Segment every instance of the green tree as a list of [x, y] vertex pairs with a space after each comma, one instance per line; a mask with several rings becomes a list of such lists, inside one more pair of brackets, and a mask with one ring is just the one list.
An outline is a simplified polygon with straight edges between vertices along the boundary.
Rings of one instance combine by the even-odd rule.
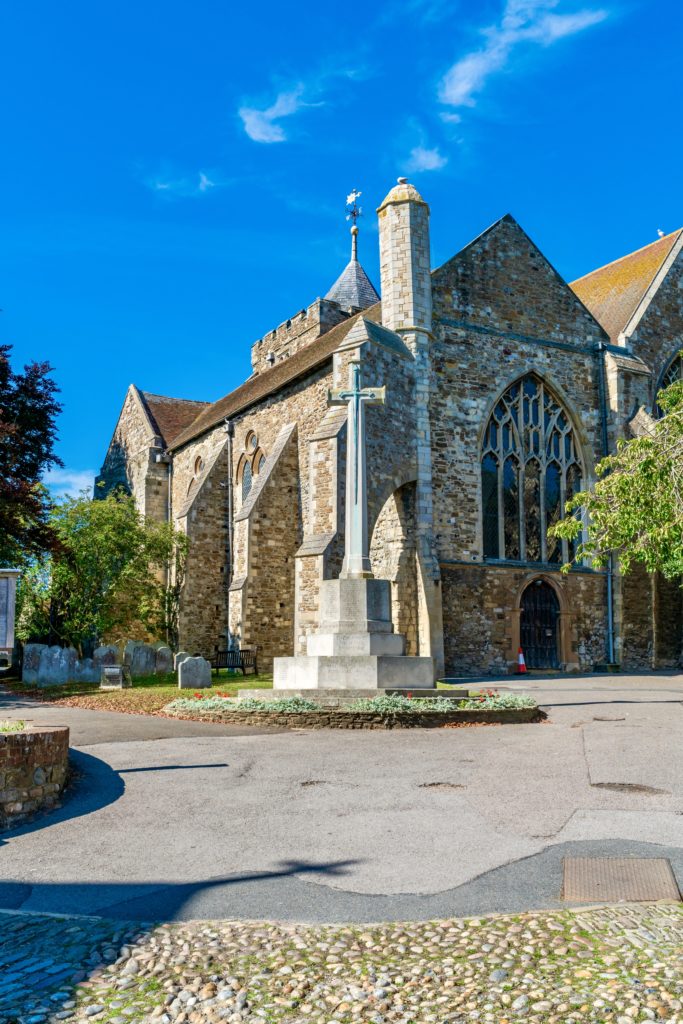
[[11, 346], [0, 344], [0, 564], [23, 564], [27, 556], [38, 554], [50, 548], [55, 543], [48, 521], [51, 504], [47, 490], [40, 483], [42, 475], [50, 467], [63, 465], [53, 450], [56, 439], [56, 420], [61, 408], [55, 397], [58, 389], [50, 374], [52, 369], [47, 362], [34, 362], [26, 365], [21, 373], [14, 372], [9, 361]]
[[106, 639], [118, 641], [134, 635], [136, 639], [166, 639], [173, 644], [177, 636], [177, 590], [182, 584], [188, 539], [167, 524], [146, 519], [137, 511], [133, 498], [121, 492], [112, 492], [102, 499], [92, 500], [85, 493], [77, 498], [67, 498], [52, 509], [48, 520], [58, 542], [52, 553], [35, 562], [20, 585], [21, 605], [17, 632], [21, 641], [43, 638], [72, 645], [80, 651]]
[[604, 565], [611, 553], [618, 555], [622, 572], [628, 572], [633, 562], [642, 563], [649, 572], [659, 571], [669, 578], [683, 576], [683, 381], [677, 381], [658, 394], [658, 403], [664, 415], [652, 423], [644, 436], [619, 441], [616, 453], [602, 460], [597, 467], [598, 479], [593, 490], [579, 493], [566, 505], [568, 516], [553, 528], [554, 535], [574, 539], [580, 536], [584, 522], [589, 522], [588, 539], [578, 545], [575, 560], [588, 557], [598, 566]]

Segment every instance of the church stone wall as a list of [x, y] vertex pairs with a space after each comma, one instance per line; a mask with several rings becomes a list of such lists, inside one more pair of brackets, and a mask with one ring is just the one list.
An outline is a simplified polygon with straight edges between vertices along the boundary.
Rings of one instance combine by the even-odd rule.
[[153, 431], [139, 399], [131, 386], [127, 393], [121, 414], [95, 485], [95, 494], [102, 497], [116, 487], [122, 487], [133, 496], [140, 513], [165, 522], [167, 516], [168, 490], [168, 465], [155, 462], [155, 456], [163, 452], [161, 440]]
[[[511, 569], [483, 562], [480, 459], [482, 433], [497, 398], [515, 380], [534, 369], [568, 409], [582, 448], [588, 480], [602, 452], [598, 365], [594, 346], [602, 331], [512, 220], [501, 222], [434, 274], [434, 339], [432, 345], [432, 399], [430, 404], [435, 537], [441, 563], [464, 562], [463, 568], [444, 570], [443, 605], [446, 666], [451, 674], [506, 671], [511, 657], [510, 610], [523, 577], [541, 567], [532, 565]], [[603, 583], [577, 573], [566, 586], [571, 626], [578, 638], [576, 655], [584, 669], [605, 660], [605, 607]]]
[[[540, 575], [549, 576], [544, 566], [541, 573], [532, 571], [528, 568], [486, 565], [449, 565], [442, 563], [444, 635], [446, 673], [450, 676], [508, 673], [517, 661], [518, 634], [514, 629], [515, 615], [519, 608], [519, 596], [527, 584]], [[606, 586], [604, 575], [597, 573], [572, 573], [564, 578], [556, 569], [551, 575], [557, 580], [568, 619], [560, 622], [560, 630], [566, 629], [565, 650], [559, 644], [565, 665], [574, 665], [582, 671], [591, 671], [595, 664], [605, 662], [606, 638], [606, 622], [605, 618]]]
[[586, 342], [609, 341], [606, 334], [568, 286], [511, 216], [507, 215], [434, 273], [433, 280], [438, 297], [440, 314], [479, 328], [487, 334], [502, 335], [512, 332], [522, 336], [544, 339], [581, 348]]
[[348, 312], [341, 309], [337, 302], [319, 298], [302, 310], [254, 343], [251, 350], [251, 364], [254, 373], [262, 373], [275, 363], [289, 357], [331, 329], [335, 325], [348, 318]]
[[[180, 648], [209, 658], [217, 647], [226, 647], [228, 554], [229, 548], [229, 493], [226, 485], [229, 475], [229, 455], [228, 438], [221, 426], [174, 454], [172, 507], [175, 526], [186, 533], [189, 543], [186, 577], [180, 603], [179, 634]], [[197, 473], [197, 459], [202, 459], [202, 469]]]
[[[480, 460], [481, 436], [496, 399], [513, 381], [532, 370], [541, 375], [567, 408], [581, 443], [589, 479], [602, 452], [598, 368], [592, 346], [598, 327], [588, 314], [576, 309], [579, 301], [561, 295], [548, 298], [547, 292], [570, 292], [549, 267], [544, 268], [520, 229], [509, 224], [501, 231], [491, 230], [482, 242], [469, 246], [464, 257], [447, 264], [434, 275], [434, 341], [432, 347], [433, 392], [430, 412], [432, 431], [435, 533], [440, 559], [478, 560], [482, 558]], [[474, 329], [474, 321], [455, 321], [453, 309], [468, 311], [473, 307], [489, 309], [496, 328], [483, 333]], [[537, 307], [552, 315], [546, 334], [542, 331], [543, 318]], [[549, 345], [550, 337], [573, 340], [571, 345]], [[503, 310], [495, 310], [496, 297], [503, 296]], [[538, 331], [535, 337], [526, 336], [530, 330]], [[517, 239], [516, 260], [513, 242]]]
[[620, 601], [623, 626], [622, 667], [632, 671], [674, 668], [680, 667], [682, 663], [681, 639], [683, 635], [683, 593], [678, 580], [668, 580], [658, 574], [648, 574], [643, 565], [633, 564], [628, 574], [620, 579]]
[[630, 339], [630, 345], [635, 355], [639, 356], [652, 371], [652, 379], [650, 387], [650, 403], [654, 407], [656, 390], [660, 385], [662, 375], [673, 358], [683, 347], [683, 252], [681, 252], [665, 279], [657, 291]]

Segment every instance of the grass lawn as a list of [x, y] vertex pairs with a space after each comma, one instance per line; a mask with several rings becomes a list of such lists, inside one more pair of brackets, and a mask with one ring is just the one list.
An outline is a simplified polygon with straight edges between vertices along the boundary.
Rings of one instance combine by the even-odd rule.
[[[192, 695], [192, 690], [179, 691], [175, 672], [156, 677], [134, 678], [132, 688], [115, 691], [100, 691], [98, 684], [73, 683], [45, 688], [31, 687], [18, 680], [3, 679], [0, 686], [11, 693], [58, 705], [140, 714], [159, 714], [162, 708], [173, 699], [182, 695]], [[257, 688], [262, 689], [272, 688], [272, 675], [243, 675], [222, 670], [218, 676], [214, 673], [212, 687], [201, 690], [204, 696], [214, 696], [224, 694], [235, 695], [239, 689]]]

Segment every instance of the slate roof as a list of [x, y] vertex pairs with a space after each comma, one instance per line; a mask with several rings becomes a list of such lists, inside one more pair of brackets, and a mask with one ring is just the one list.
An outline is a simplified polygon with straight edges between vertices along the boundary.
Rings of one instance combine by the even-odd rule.
[[683, 233], [681, 228], [634, 252], [603, 266], [571, 283], [570, 287], [608, 333], [612, 342], [617, 344], [620, 333], [624, 330], [674, 246]]
[[250, 378], [242, 385], [213, 404], [205, 406], [193, 422], [172, 441], [167, 443], [168, 448], [177, 449], [228, 418], [232, 417], [255, 403], [326, 363], [357, 321], [362, 316], [376, 323], [381, 323], [381, 304], [378, 302], [373, 306], [358, 313], [339, 324], [289, 357], [270, 368]]
[[210, 403], [198, 401], [179, 399], [138, 391], [150, 419], [152, 426], [162, 439], [166, 447], [170, 446], [179, 434], [188, 428], [191, 424]]
[[335, 301], [343, 308], [367, 309], [381, 299], [360, 263], [357, 259], [352, 259], [325, 296], [326, 299]]

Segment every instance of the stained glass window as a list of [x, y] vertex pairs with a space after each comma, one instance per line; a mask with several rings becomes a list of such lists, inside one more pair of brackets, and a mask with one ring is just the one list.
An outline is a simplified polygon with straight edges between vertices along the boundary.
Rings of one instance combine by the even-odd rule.
[[557, 399], [540, 378], [531, 373], [511, 386], [495, 406], [485, 431], [481, 463], [484, 558], [545, 563], [559, 563], [569, 560], [576, 549], [564, 540], [548, 537], [547, 530], [562, 517], [566, 501], [581, 489], [583, 473], [578, 443], [568, 417]]

